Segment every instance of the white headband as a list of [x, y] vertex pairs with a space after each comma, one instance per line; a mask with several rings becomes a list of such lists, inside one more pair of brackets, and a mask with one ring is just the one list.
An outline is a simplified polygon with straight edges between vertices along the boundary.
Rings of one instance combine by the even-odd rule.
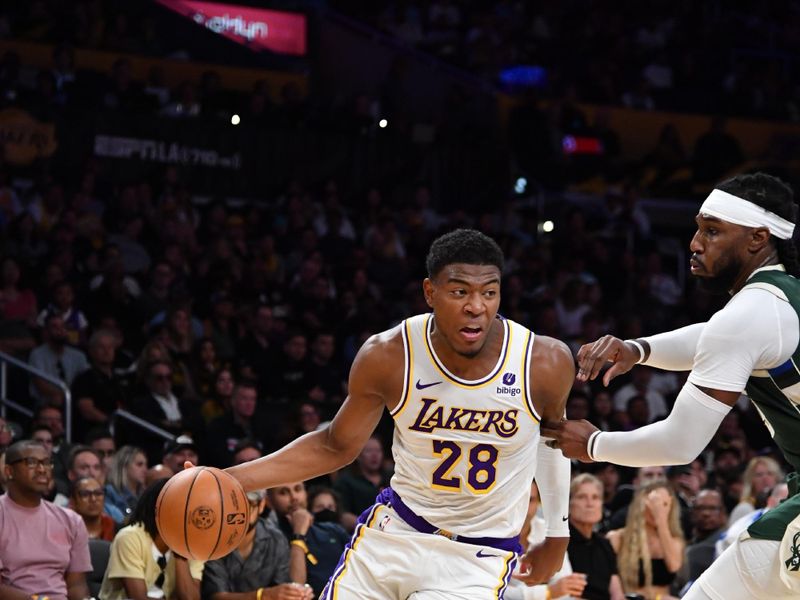
[[748, 227], [767, 227], [772, 235], [779, 239], [791, 239], [794, 231], [795, 224], [756, 204], [721, 190], [714, 188], [701, 206], [699, 212], [731, 223]]

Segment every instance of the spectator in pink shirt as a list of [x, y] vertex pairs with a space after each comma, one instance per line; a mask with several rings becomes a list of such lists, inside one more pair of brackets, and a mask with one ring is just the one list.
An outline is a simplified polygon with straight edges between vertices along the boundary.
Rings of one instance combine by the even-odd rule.
[[92, 571], [86, 528], [80, 516], [73, 511], [59, 507], [42, 499], [48, 489], [52, 476], [53, 464], [50, 452], [41, 444], [28, 439], [14, 444], [7, 449], [4, 471], [7, 481], [7, 494], [0, 497], [0, 596], [5, 600], [30, 600], [31, 596], [47, 597], [51, 600], [81, 600], [89, 596], [85, 573]]

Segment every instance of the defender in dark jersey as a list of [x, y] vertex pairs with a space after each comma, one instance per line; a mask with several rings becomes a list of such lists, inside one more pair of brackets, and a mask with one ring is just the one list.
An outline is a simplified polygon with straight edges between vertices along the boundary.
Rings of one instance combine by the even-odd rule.
[[[670, 370], [691, 370], [689, 377], [667, 419], [630, 432], [600, 432], [587, 421], [570, 421], [542, 431], [567, 457], [590, 461], [606, 461], [629, 466], [685, 464], [694, 459], [708, 444], [721, 422], [743, 392], [751, 398], [786, 459], [796, 470], [800, 469], [800, 285], [800, 267], [792, 237], [798, 213], [791, 189], [778, 179], [762, 173], [737, 176], [718, 185], [702, 205], [696, 219], [698, 229], [691, 242], [690, 270], [706, 287], [731, 294], [731, 300], [707, 322], [646, 338], [624, 341], [608, 335], [578, 350], [579, 380], [595, 379], [608, 361], [613, 363], [603, 377], [605, 383], [639, 363]], [[790, 476], [790, 498], [755, 522], [697, 581], [684, 598], [726, 600], [797, 598], [800, 594], [800, 497], [795, 473]]]

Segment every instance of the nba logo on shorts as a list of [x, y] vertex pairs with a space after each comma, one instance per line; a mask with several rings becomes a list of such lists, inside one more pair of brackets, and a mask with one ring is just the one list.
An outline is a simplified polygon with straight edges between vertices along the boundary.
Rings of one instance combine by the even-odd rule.
[[513, 386], [516, 380], [516, 375], [513, 373], [505, 373], [502, 378], [503, 384], [507, 386]]

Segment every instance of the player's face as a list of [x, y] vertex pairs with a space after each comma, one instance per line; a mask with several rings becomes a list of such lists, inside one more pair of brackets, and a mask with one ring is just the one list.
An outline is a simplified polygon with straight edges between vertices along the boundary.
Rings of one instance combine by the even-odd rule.
[[599, 523], [602, 518], [602, 492], [598, 486], [591, 482], [587, 482], [580, 485], [570, 499], [569, 517], [572, 521], [579, 524], [589, 524], [593, 525]]
[[501, 274], [498, 268], [492, 265], [473, 265], [456, 263], [445, 267], [433, 280], [425, 279], [423, 286], [426, 302], [434, 310], [436, 333], [456, 352], [464, 356], [474, 356], [480, 352], [484, 345], [500, 304], [500, 288]]
[[698, 228], [690, 244], [691, 255], [690, 260], [690, 271], [693, 276], [698, 277], [702, 287], [711, 292], [724, 293], [732, 289], [743, 269], [743, 262], [740, 252], [746, 247], [749, 228], [744, 227], [701, 214], [696, 217]]

